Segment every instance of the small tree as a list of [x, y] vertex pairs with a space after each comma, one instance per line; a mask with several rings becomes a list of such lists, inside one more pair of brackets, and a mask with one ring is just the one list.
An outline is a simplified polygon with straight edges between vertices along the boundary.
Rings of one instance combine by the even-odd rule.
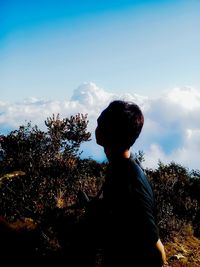
[[[30, 122], [24, 126], [20, 126], [18, 130], [11, 131], [7, 136], [3, 135], [0, 136], [0, 145], [2, 158], [0, 162], [0, 195], [0, 213], [9, 217], [24, 216], [33, 216], [39, 212], [43, 212], [45, 208], [57, 205], [57, 202], [61, 203], [61, 198], [69, 197], [75, 191], [74, 182], [80, 178], [80, 171], [78, 170], [80, 158], [79, 157], [80, 153], [79, 149], [82, 142], [89, 141], [91, 135], [87, 130], [88, 121], [87, 115], [79, 114], [62, 119], [58, 115], [47, 118], [45, 122], [47, 128], [46, 132], [41, 130], [36, 126], [32, 127]], [[15, 173], [15, 179], [13, 179], [13, 173]]]
[[40, 172], [42, 168], [48, 167], [56, 160], [65, 160], [65, 157], [78, 156], [78, 151], [82, 142], [89, 141], [91, 134], [87, 130], [87, 115], [78, 114], [69, 118], [60, 119], [59, 114], [56, 116], [54, 115], [46, 119], [45, 124], [47, 127], [47, 132], [39, 130], [37, 126], [32, 127], [30, 123], [24, 126], [20, 126], [18, 130], [11, 131], [7, 136], [3, 135], [0, 136], [0, 143], [2, 158], [0, 164], [1, 170], [1, 174], [15, 170], [24, 170], [25, 172], [32, 173]]

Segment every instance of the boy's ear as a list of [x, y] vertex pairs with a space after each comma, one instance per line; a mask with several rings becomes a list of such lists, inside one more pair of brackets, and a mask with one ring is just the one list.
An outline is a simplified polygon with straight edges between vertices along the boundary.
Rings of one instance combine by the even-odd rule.
[[106, 143], [106, 139], [102, 132], [99, 128], [98, 125], [95, 131], [96, 140], [97, 144], [104, 147]]

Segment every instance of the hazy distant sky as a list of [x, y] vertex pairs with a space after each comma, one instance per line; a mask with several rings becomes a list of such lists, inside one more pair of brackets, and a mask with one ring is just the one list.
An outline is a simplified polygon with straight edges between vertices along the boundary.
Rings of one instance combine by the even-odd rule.
[[29, 121], [42, 127], [44, 120], [53, 114], [60, 113], [62, 117], [79, 113], [88, 113], [89, 123], [89, 129], [92, 134], [92, 141], [83, 145], [83, 155], [99, 160], [104, 160], [105, 156], [102, 149], [95, 144], [94, 132], [97, 117], [103, 108], [112, 100], [118, 98], [133, 100], [141, 106], [145, 116], [145, 125], [141, 136], [134, 147], [135, 151], [143, 150], [145, 154], [145, 164], [149, 167], [155, 167], [159, 159], [163, 162], [175, 161], [191, 168], [199, 168], [200, 132], [200, 0], [134, 0], [33, 0], [0, 0], [0, 134], [4, 134]]
[[93, 82], [111, 92], [124, 93], [137, 93], [145, 95], [157, 95], [161, 91], [178, 86], [192, 86], [200, 88], [200, 77], [199, 73], [200, 57], [200, 1], [196, 0], [137, 0], [103, 0], [99, 1], [89, 0], [12, 0], [0, 0], [0, 100], [19, 100], [30, 96], [54, 99], [70, 98], [74, 89], [84, 82]]

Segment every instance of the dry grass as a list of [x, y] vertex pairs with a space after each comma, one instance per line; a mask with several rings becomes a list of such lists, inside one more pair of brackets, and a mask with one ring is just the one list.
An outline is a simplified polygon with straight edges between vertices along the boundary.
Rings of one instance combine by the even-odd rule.
[[164, 244], [168, 260], [170, 267], [200, 267], [200, 239], [197, 238], [193, 236], [181, 236], [181, 235], [173, 238], [173, 240], [169, 241]]

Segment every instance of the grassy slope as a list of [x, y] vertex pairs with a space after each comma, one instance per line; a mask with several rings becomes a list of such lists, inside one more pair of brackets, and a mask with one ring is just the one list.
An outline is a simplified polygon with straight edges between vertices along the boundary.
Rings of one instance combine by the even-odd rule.
[[200, 267], [200, 239], [197, 238], [193, 236], [184, 236], [178, 235], [180, 236], [176, 236], [171, 240], [169, 241], [164, 243], [167, 256], [170, 267]]

